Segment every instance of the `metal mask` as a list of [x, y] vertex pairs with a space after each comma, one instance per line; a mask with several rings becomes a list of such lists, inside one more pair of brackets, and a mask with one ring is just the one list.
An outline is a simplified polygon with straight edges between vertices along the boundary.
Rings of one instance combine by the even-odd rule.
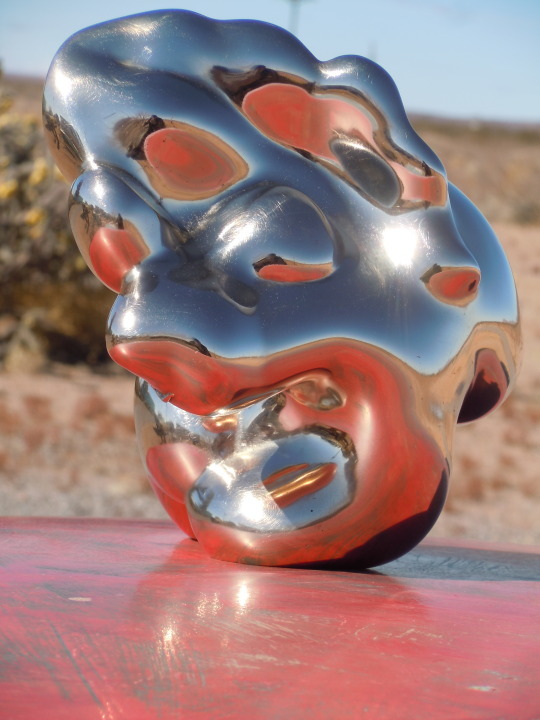
[[372, 61], [351, 55], [320, 63], [296, 38], [278, 27], [251, 21], [217, 22], [190, 12], [168, 11], [132, 16], [89, 28], [70, 38], [55, 56], [44, 91], [44, 119], [49, 146], [61, 171], [72, 182], [69, 221], [85, 261], [102, 282], [119, 294], [108, 319], [107, 343], [111, 358], [137, 376], [135, 416], [139, 445], [152, 485], [171, 517], [215, 558], [262, 565], [305, 565], [334, 562], [366, 567], [386, 562], [409, 550], [429, 531], [444, 505], [455, 424], [480, 418], [503, 401], [514, 379], [520, 342], [516, 293], [508, 262], [490, 227], [472, 203], [447, 181], [440, 161], [411, 128], [392, 79]]

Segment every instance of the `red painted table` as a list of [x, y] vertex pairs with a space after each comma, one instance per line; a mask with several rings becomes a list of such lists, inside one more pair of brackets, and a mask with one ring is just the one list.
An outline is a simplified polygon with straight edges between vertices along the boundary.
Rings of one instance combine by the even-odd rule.
[[467, 546], [448, 541], [427, 541], [405, 557], [370, 573], [247, 567], [207, 559], [196, 543], [183, 537], [175, 527], [165, 522], [28, 519], [0, 519], [0, 719], [5, 720], [135, 720], [181, 718], [311, 718], [366, 718], [406, 720], [540, 719], [540, 549], [512, 546]]

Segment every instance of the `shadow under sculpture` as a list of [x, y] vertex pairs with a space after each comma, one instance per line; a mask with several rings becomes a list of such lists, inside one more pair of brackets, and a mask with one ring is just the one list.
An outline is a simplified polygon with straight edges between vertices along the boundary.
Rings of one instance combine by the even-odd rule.
[[351, 55], [319, 63], [297, 39], [278, 27], [251, 21], [214, 21], [190, 12], [170, 11], [136, 15], [89, 28], [71, 37], [56, 55], [47, 79], [44, 98], [45, 129], [53, 157], [72, 186], [68, 218], [88, 267], [118, 295], [109, 318], [107, 339], [110, 356], [137, 376], [135, 415], [139, 445], [152, 485], [173, 520], [217, 559], [265, 565], [292, 565], [336, 562], [368, 567], [395, 559], [419, 542], [431, 528], [444, 504], [455, 425], [487, 414], [505, 398], [514, 379], [520, 344], [518, 305], [511, 271], [496, 237], [478, 210], [447, 180], [440, 161], [411, 128], [392, 79], [372, 61]]

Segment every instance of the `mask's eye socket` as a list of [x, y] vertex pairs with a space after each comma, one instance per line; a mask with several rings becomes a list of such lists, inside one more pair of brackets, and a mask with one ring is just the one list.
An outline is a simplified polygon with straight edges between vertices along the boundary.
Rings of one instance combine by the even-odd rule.
[[343, 168], [358, 187], [366, 196], [384, 207], [392, 207], [399, 200], [401, 193], [401, 185], [396, 173], [382, 157], [369, 148], [353, 139], [337, 138], [330, 142], [330, 147]]
[[465, 306], [475, 299], [478, 293], [481, 278], [479, 270], [473, 267], [441, 267], [435, 263], [421, 278], [433, 296], [442, 302], [459, 306]]
[[222, 235], [224, 257], [240, 260], [243, 268], [249, 261], [250, 268], [249, 273], [253, 278], [253, 270], [261, 280], [283, 283], [307, 283], [323, 279], [335, 271], [334, 256], [336, 241], [332, 227], [328, 219], [309, 197], [293, 189], [277, 187], [262, 193], [249, 207], [249, 212], [243, 217], [238, 215], [226, 235]]
[[208, 198], [220, 193], [247, 175], [247, 164], [235, 150], [217, 136], [194, 126], [180, 123], [178, 127], [165, 127], [149, 134], [144, 141], [144, 160], [141, 161], [152, 183], [161, 196], [185, 200], [194, 200]]
[[319, 280], [331, 274], [333, 267], [333, 262], [326, 263], [314, 264], [301, 263], [283, 259], [283, 258], [274, 254], [270, 254], [253, 265], [258, 275], [263, 279], [278, 282], [301, 283]]
[[211, 226], [208, 230], [212, 239], [212, 250], [208, 258], [209, 266], [216, 268], [219, 276], [237, 278], [248, 285], [256, 281], [255, 275], [262, 281], [284, 283], [308, 283], [323, 279], [332, 274], [336, 270], [334, 256], [337, 241], [329, 220], [318, 206], [306, 195], [289, 187], [274, 187], [267, 190], [259, 190], [248, 204], [240, 197], [241, 203], [228, 203], [220, 217], [217, 232]]

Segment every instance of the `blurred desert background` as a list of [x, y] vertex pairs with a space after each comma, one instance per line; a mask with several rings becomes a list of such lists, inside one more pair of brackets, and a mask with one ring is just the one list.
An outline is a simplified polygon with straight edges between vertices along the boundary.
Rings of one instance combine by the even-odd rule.
[[[67, 188], [45, 155], [40, 116], [41, 81], [3, 76], [0, 80], [0, 459], [0, 515], [113, 516], [163, 518], [165, 514], [149, 489], [137, 453], [132, 418], [133, 379], [107, 361], [103, 338], [106, 316], [114, 297], [87, 271], [68, 230], [66, 214]], [[443, 160], [450, 179], [473, 200], [493, 224], [513, 267], [521, 303], [524, 340], [524, 363], [514, 394], [497, 412], [475, 424], [458, 427], [449, 497], [445, 509], [431, 534], [514, 543], [540, 543], [540, 484], [537, 480], [540, 456], [540, 222], [540, 125], [455, 121], [413, 116], [414, 127]]]

